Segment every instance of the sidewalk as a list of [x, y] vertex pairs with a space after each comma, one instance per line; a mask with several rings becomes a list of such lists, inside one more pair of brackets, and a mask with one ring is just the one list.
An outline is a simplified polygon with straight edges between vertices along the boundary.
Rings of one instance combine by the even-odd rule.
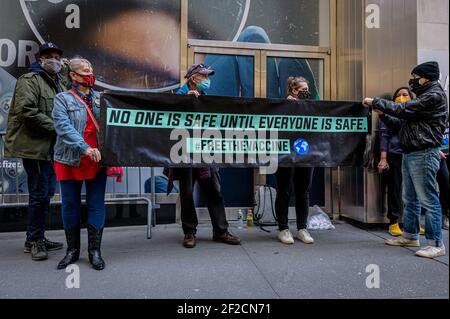
[[[414, 249], [384, 246], [383, 239], [389, 237], [384, 231], [366, 231], [337, 220], [335, 231], [316, 231], [311, 233], [317, 242], [313, 245], [306, 245], [297, 241], [291, 246], [282, 245], [277, 241], [275, 227], [270, 234], [256, 228], [239, 230], [232, 226], [232, 231], [242, 237], [243, 246], [229, 246], [211, 241], [211, 227], [205, 223], [199, 226], [198, 243], [196, 248], [189, 250], [182, 247], [182, 232], [179, 225], [158, 226], [154, 228], [153, 239], [146, 240], [146, 227], [105, 228], [102, 252], [106, 262], [105, 271], [95, 271], [90, 267], [87, 257], [86, 231], [82, 230], [82, 257], [78, 264], [80, 268], [80, 289], [65, 289], [66, 271], [56, 269], [57, 262], [64, 256], [64, 251], [51, 252], [48, 261], [32, 262], [29, 254], [22, 253], [24, 233], [0, 233], [0, 298], [198, 298], [202, 299], [311, 298], [449, 298], [449, 255], [436, 260], [422, 259], [413, 255]], [[368, 275], [365, 271], [368, 264], [375, 264], [380, 267], [381, 289], [367, 289], [365, 282]], [[63, 231], [51, 231], [46, 234], [52, 240], [64, 241]], [[448, 253], [449, 248], [448, 231], [443, 232]]]

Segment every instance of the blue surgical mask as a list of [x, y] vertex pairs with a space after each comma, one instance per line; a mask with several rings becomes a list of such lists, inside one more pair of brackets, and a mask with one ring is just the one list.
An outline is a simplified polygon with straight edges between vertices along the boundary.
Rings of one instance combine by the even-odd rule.
[[210, 79], [207, 79], [203, 80], [198, 84], [197, 85], [198, 90], [206, 93], [209, 89], [211, 84], [211, 80]]

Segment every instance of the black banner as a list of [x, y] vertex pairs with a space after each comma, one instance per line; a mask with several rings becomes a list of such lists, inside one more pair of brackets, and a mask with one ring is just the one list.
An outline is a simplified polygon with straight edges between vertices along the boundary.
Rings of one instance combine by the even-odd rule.
[[109, 165], [135, 167], [178, 167], [210, 165], [220, 167], [256, 167], [274, 164], [281, 166], [317, 167], [360, 166], [362, 162], [368, 129], [367, 110], [362, 107], [360, 103], [325, 101], [294, 101], [279, 99], [239, 98], [208, 96], [197, 97], [190, 95], [114, 92], [102, 93], [101, 106], [101, 137], [100, 146], [104, 164]]

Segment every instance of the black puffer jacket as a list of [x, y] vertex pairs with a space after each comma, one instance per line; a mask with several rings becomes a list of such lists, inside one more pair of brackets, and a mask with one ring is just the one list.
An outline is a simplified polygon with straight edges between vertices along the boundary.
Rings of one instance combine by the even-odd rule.
[[417, 93], [417, 98], [405, 103], [396, 103], [391, 101], [378, 98], [374, 99], [372, 107], [386, 114], [380, 118], [389, 127], [393, 129], [399, 129], [399, 137], [403, 150], [407, 153], [418, 151], [428, 148], [441, 146], [444, 132], [446, 128], [448, 120], [448, 108], [446, 95], [439, 82], [433, 81], [422, 87], [421, 91]]

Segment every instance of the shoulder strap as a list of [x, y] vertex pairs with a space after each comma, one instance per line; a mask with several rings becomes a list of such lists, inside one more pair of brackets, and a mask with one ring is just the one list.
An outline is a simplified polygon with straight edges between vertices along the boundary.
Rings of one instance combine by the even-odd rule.
[[86, 103], [75, 91], [71, 89], [71, 90], [68, 91], [76, 98], [85, 106], [86, 110], [91, 118], [97, 131], [100, 132], [100, 128], [98, 123], [93, 113], [89, 107]]

